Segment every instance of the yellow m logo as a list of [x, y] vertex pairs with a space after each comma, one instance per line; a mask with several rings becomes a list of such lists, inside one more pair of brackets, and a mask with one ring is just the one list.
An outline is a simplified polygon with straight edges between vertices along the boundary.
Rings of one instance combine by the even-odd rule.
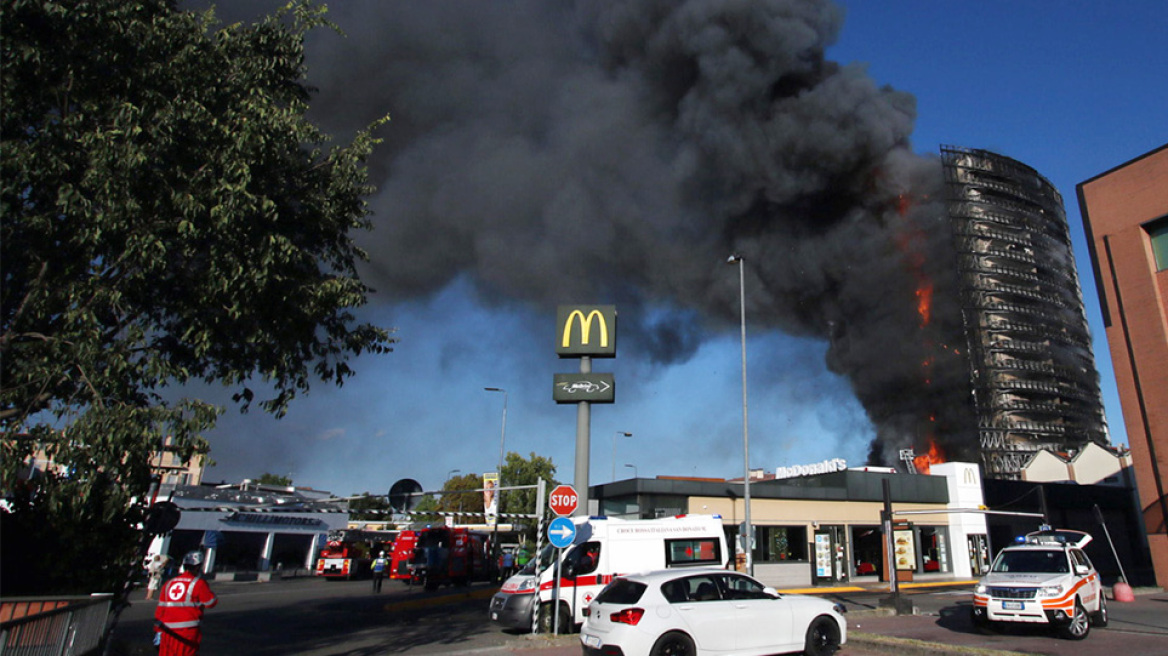
[[607, 323], [600, 311], [593, 309], [586, 315], [578, 309], [571, 312], [564, 324], [562, 339], [562, 348], [570, 348], [572, 328], [575, 321], [579, 318], [580, 328], [580, 345], [589, 345], [592, 322], [596, 318], [599, 323], [600, 337], [599, 348], [607, 348], [609, 343], [609, 336]]
[[[557, 309], [556, 343], [555, 348], [559, 357], [590, 357], [611, 358], [616, 356], [617, 327], [616, 323], [617, 315], [615, 305], [560, 305]], [[578, 337], [575, 328], [579, 326]]]

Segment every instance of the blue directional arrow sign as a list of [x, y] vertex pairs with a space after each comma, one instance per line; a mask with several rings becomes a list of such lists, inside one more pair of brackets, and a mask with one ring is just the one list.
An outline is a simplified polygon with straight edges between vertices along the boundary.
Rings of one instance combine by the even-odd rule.
[[564, 548], [570, 546], [575, 538], [576, 528], [570, 519], [566, 517], [558, 517], [549, 524], [547, 532], [550, 543], [557, 548]]

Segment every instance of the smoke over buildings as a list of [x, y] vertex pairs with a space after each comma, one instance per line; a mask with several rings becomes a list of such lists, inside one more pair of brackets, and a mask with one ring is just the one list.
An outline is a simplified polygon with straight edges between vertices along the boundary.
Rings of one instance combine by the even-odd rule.
[[[860, 65], [840, 65], [824, 57], [842, 27], [843, 13], [830, 2], [803, 0], [577, 2], [469, 0], [436, 2], [346, 2], [333, 4], [329, 15], [348, 36], [318, 30], [310, 38], [309, 81], [320, 89], [312, 110], [324, 127], [341, 136], [387, 113], [392, 117], [370, 167], [379, 191], [373, 200], [375, 230], [362, 241], [372, 259], [368, 281], [386, 303], [432, 295], [457, 278], [469, 279], [483, 299], [547, 306], [573, 302], [616, 303], [621, 311], [622, 355], [683, 362], [712, 331], [737, 322], [738, 280], [723, 264], [730, 253], [744, 255], [750, 330], [779, 330], [829, 341], [828, 367], [846, 376], [877, 430], [870, 457], [879, 464], [895, 463], [899, 448], [926, 447], [931, 438], [950, 458], [975, 456], [977, 436], [969, 431], [968, 372], [959, 353], [964, 349], [939, 160], [913, 155], [909, 141], [916, 110], [912, 95], [876, 84]], [[752, 375], [783, 374], [783, 362], [753, 363]]]

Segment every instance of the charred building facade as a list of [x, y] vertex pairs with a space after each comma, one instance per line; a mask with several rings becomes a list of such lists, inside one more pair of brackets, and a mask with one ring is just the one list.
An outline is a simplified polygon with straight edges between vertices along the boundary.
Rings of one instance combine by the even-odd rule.
[[1074, 452], [1092, 441], [1106, 447], [1108, 440], [1097, 373], [1061, 195], [1049, 181], [1026, 165], [995, 153], [945, 146], [941, 150], [961, 282], [962, 307], [983, 470], [987, 477], [1017, 480], [1021, 469], [1036, 451]]

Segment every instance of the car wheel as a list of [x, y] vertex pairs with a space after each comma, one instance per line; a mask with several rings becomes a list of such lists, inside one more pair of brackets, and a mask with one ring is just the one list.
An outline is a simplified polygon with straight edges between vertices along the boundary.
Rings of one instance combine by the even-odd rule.
[[825, 616], [820, 616], [811, 622], [806, 633], [804, 655], [809, 656], [831, 656], [839, 650], [841, 642], [839, 625], [832, 618]]
[[650, 652], [651, 656], [693, 656], [697, 653], [693, 640], [687, 635], [677, 632], [670, 632], [660, 637], [653, 646]]
[[1067, 639], [1074, 640], [1081, 640], [1087, 637], [1090, 631], [1090, 623], [1088, 615], [1080, 602], [1076, 599], [1072, 617], [1070, 622], [1065, 626], [1060, 629], [1061, 636]]
[[[555, 614], [555, 607], [550, 603], [544, 603], [540, 606], [539, 629], [540, 633], [548, 634], [553, 633], [553, 627], [556, 621]], [[558, 630], [554, 632], [561, 635], [571, 634], [572, 620], [570, 611], [566, 604], [561, 604], [560, 606]]]
[[1103, 628], [1108, 626], [1109, 618], [1106, 598], [1104, 592], [1100, 589], [1099, 596], [1099, 607], [1097, 612], [1093, 614], [1091, 624], [1096, 627]]
[[983, 633], [993, 633], [993, 622], [989, 620], [984, 609], [979, 613], [977, 608], [971, 608], [971, 612], [970, 615], [972, 623], [975, 629]]

